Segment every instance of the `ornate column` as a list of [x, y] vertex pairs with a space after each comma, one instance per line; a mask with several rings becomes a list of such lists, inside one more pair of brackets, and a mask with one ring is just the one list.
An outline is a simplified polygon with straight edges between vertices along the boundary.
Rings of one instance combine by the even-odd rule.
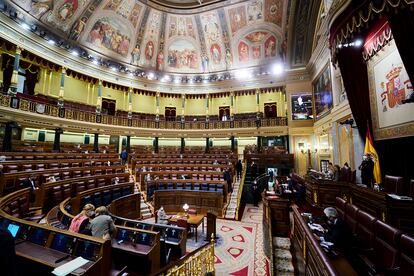
[[5, 129], [3, 138], [3, 142], [2, 151], [4, 152], [8, 152], [12, 151], [12, 132], [14, 127], [16, 127], [16, 122], [10, 121], [5, 124]]
[[235, 137], [233, 136], [230, 137], [231, 143], [231, 151], [234, 152], [235, 150]]
[[154, 150], [155, 153], [158, 153], [159, 149], [158, 145], [159, 143], [159, 138], [157, 137], [155, 137], [153, 142]]
[[130, 140], [131, 136], [126, 136], [126, 149], [127, 153], [130, 153]]
[[262, 141], [262, 137], [261, 136], [257, 136], [257, 148], [258, 152], [261, 152]]
[[129, 89], [128, 100], [128, 126], [132, 126], [132, 98], [133, 88], [131, 88]]
[[60, 86], [58, 102], [58, 106], [59, 108], [63, 108], [64, 104], [64, 94], [65, 84], [66, 68], [64, 67], [62, 67], [61, 78], [60, 82]]
[[182, 136], [181, 141], [181, 145], [180, 152], [183, 153], [185, 152], [185, 140]]
[[234, 93], [232, 90], [230, 93], [230, 127], [233, 128], [234, 128]]
[[53, 151], [56, 152], [60, 152], [60, 137], [63, 132], [63, 129], [61, 128], [56, 128], [55, 131], [55, 133], [53, 147]]
[[94, 133], [94, 138], [93, 151], [96, 153], [100, 152], [99, 151], [99, 133]]
[[256, 89], [256, 126], [258, 129], [261, 125], [260, 107], [260, 89]]
[[13, 71], [11, 79], [11, 83], [7, 94], [14, 95], [17, 93], [18, 79], [18, 74], [20, 58], [22, 48], [16, 46], [16, 49], [14, 62]]
[[210, 138], [207, 137], [206, 139], [206, 143], [205, 152], [208, 153], [210, 148], [210, 143], [209, 142]]
[[96, 122], [99, 123], [101, 122], [101, 118], [102, 104], [102, 80], [99, 80], [98, 87], [97, 101], [96, 108]]
[[208, 129], [209, 127], [209, 101], [210, 99], [209, 94], [206, 94], [206, 121], [205, 128]]
[[156, 128], [159, 128], [159, 122], [160, 120], [159, 115], [160, 109], [159, 111], [160, 107], [160, 92], [157, 92], [156, 95], [156, 100], [155, 98], [156, 104]]

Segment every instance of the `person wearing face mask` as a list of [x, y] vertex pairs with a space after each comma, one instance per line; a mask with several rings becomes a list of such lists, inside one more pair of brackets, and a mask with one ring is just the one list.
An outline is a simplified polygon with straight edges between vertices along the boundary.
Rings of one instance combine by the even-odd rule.
[[336, 248], [342, 250], [340, 251], [345, 251], [349, 248], [352, 243], [352, 235], [350, 230], [348, 226], [343, 219], [338, 216], [337, 210], [333, 207], [328, 207], [323, 210], [325, 216], [327, 219], [327, 228], [324, 233], [322, 241], [332, 242]]
[[69, 231], [74, 232], [85, 234], [87, 234], [89, 228], [88, 226], [90, 222], [90, 220], [94, 217], [95, 213], [95, 209], [94, 205], [90, 204], [86, 204], [81, 212], [76, 216], [72, 219], [69, 229]]
[[374, 165], [374, 163], [369, 154], [363, 156], [363, 160], [360, 166], [359, 165], [359, 170], [361, 170], [361, 177], [362, 183], [368, 186], [368, 187], [372, 187]]

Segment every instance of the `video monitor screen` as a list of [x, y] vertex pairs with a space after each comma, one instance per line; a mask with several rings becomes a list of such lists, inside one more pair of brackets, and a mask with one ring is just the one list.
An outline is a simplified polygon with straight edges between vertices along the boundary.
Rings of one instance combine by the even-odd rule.
[[94, 261], [99, 257], [100, 253], [100, 245], [89, 241], [83, 240], [78, 240], [78, 241], [75, 254], [76, 256], [80, 256], [86, 259]]
[[131, 232], [127, 230], [123, 229], [119, 229], [117, 232], [117, 239], [118, 241], [122, 240], [126, 241], [128, 238]]
[[11, 222], [8, 226], [8, 229], [14, 238], [17, 236], [17, 233], [20, 227], [19, 225], [13, 224]]
[[47, 239], [49, 232], [48, 233], [45, 229], [39, 228], [35, 228], [30, 235], [30, 241], [37, 244], [44, 246], [47, 240]]
[[63, 234], [56, 233], [53, 239], [51, 246], [52, 249], [63, 252], [68, 253], [69, 253], [73, 243], [73, 238]]

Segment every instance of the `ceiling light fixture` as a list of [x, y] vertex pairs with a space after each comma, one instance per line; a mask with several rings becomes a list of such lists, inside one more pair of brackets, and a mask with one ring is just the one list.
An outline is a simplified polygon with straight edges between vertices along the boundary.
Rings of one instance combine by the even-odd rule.
[[70, 53], [75, 56], [79, 56], [79, 53], [75, 50], [74, 50]]
[[50, 45], [55, 45], [56, 42], [52, 39], [49, 39], [48, 42]]
[[277, 63], [273, 65], [271, 70], [273, 75], [279, 75], [283, 74], [284, 70], [284, 67], [282, 63]]
[[246, 70], [239, 70], [235, 72], [235, 78], [239, 80], [243, 80], [251, 78], [252, 76], [251, 72], [250, 72]]

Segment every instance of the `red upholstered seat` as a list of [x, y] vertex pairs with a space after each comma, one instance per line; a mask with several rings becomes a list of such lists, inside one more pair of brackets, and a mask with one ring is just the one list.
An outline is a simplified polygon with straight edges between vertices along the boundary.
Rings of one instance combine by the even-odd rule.
[[402, 195], [404, 191], [403, 190], [403, 177], [395, 176], [385, 175], [384, 186], [384, 191], [388, 193], [399, 194], [397, 195]]
[[374, 232], [374, 225], [377, 220], [376, 218], [367, 213], [360, 210], [357, 214], [356, 221], [357, 219], [357, 224], [355, 234], [358, 242], [357, 246], [362, 249], [366, 249], [373, 248], [374, 240], [375, 237]]
[[345, 208], [345, 212], [344, 219], [347, 224], [352, 232], [353, 233], [355, 233], [357, 223], [356, 219], [357, 217], [357, 213], [359, 210], [359, 208], [354, 205], [347, 203], [346, 202]]
[[374, 224], [374, 234], [375, 236], [373, 244], [373, 250], [363, 254], [361, 256], [368, 270], [369, 274], [379, 274], [384, 273], [384, 271], [395, 269], [398, 265], [400, 256], [399, 248], [400, 240], [402, 232], [383, 222], [378, 219]]
[[400, 268], [399, 275], [412, 275], [414, 271], [414, 238], [404, 234], [404, 235], [401, 236], [400, 247], [401, 256], [400, 263]]
[[343, 219], [344, 219], [345, 212], [345, 208], [346, 202], [345, 200], [339, 197], [336, 197], [335, 201], [335, 205], [340, 217]]

